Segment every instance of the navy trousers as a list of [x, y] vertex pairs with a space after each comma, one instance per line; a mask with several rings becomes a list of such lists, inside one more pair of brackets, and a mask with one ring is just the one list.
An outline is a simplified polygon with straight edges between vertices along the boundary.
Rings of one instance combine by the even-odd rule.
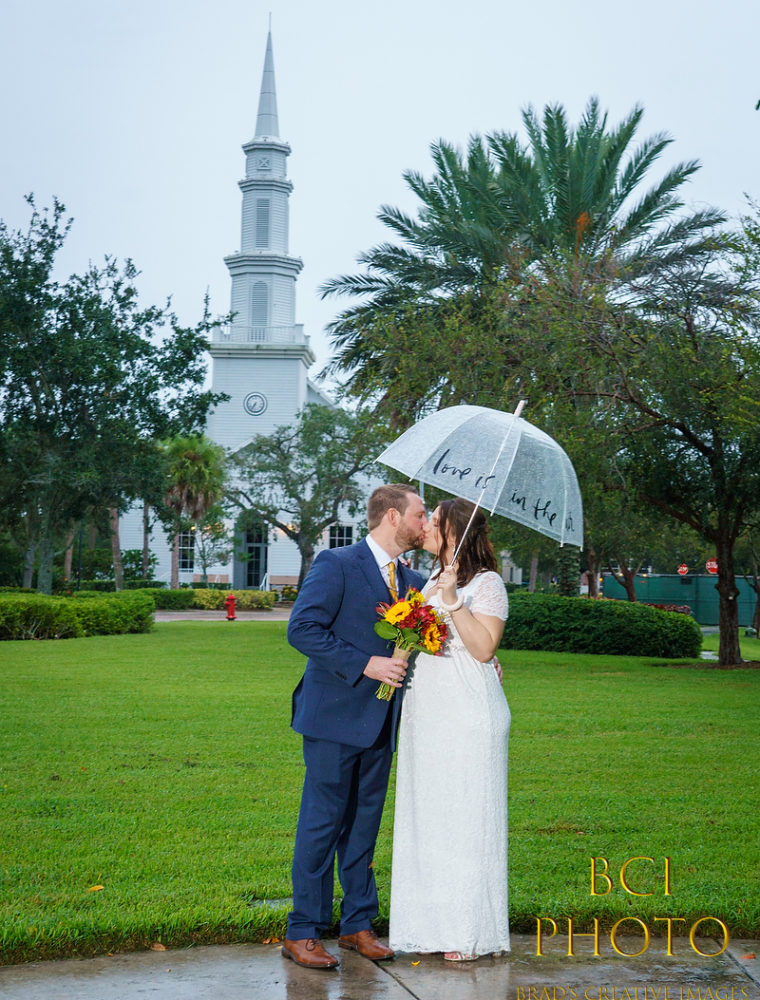
[[379, 908], [372, 863], [387, 787], [392, 757], [390, 745], [390, 710], [386, 724], [374, 745], [368, 749], [303, 737], [303, 751], [306, 770], [297, 830], [292, 870], [294, 904], [289, 916], [287, 937], [292, 940], [321, 937], [332, 920], [335, 857], [337, 853], [339, 879], [344, 893], [341, 909], [340, 934], [352, 934], [369, 928]]

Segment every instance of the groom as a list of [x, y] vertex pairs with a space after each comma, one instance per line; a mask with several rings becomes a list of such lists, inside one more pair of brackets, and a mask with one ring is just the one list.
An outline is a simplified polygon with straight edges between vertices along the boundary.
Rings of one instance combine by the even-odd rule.
[[393, 957], [393, 951], [380, 943], [370, 923], [379, 910], [372, 861], [384, 803], [401, 700], [400, 692], [388, 702], [375, 697], [380, 681], [400, 689], [406, 672], [406, 662], [388, 655], [388, 644], [374, 633], [377, 604], [403, 595], [410, 586], [421, 588], [423, 579], [397, 559], [404, 551], [422, 546], [427, 519], [423, 502], [412, 486], [395, 484], [378, 487], [368, 501], [368, 537], [355, 545], [320, 552], [301, 588], [288, 625], [288, 642], [308, 657], [305, 673], [294, 693], [292, 727], [303, 736], [303, 752], [306, 769], [292, 868], [294, 903], [281, 953], [308, 968], [335, 968], [339, 960], [324, 949], [319, 939], [332, 920], [334, 858], [337, 852], [339, 877], [343, 890], [339, 946], [356, 950], [374, 961]]

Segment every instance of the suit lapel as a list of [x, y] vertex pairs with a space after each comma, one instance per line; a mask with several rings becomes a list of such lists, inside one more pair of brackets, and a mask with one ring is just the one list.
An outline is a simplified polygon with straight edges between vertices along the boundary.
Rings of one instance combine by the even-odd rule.
[[362, 540], [357, 547], [357, 554], [360, 566], [374, 594], [378, 595], [377, 601], [389, 601], [389, 595], [387, 584], [386, 585], [379, 567], [366, 541]]

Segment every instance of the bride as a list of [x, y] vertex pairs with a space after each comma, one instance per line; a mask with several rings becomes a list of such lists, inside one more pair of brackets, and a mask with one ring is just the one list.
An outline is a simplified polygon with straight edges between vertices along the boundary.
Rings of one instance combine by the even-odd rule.
[[389, 939], [391, 949], [408, 952], [442, 952], [448, 961], [469, 961], [485, 954], [509, 951], [507, 879], [507, 752], [510, 712], [492, 659], [500, 641], [509, 607], [483, 512], [477, 511], [453, 569], [449, 564], [475, 506], [467, 500], [457, 499], [442, 502], [431, 517], [423, 547], [436, 555], [438, 564], [424, 590], [428, 602], [445, 612], [451, 635], [442, 657], [420, 653], [407, 675], [398, 742]]

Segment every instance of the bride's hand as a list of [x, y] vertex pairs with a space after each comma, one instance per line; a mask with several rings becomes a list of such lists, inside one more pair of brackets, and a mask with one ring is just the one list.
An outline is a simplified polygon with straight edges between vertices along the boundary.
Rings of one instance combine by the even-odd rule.
[[440, 572], [437, 582], [437, 587], [443, 602], [450, 605], [455, 603], [457, 599], [457, 575], [455, 570], [452, 566], [447, 566]]

